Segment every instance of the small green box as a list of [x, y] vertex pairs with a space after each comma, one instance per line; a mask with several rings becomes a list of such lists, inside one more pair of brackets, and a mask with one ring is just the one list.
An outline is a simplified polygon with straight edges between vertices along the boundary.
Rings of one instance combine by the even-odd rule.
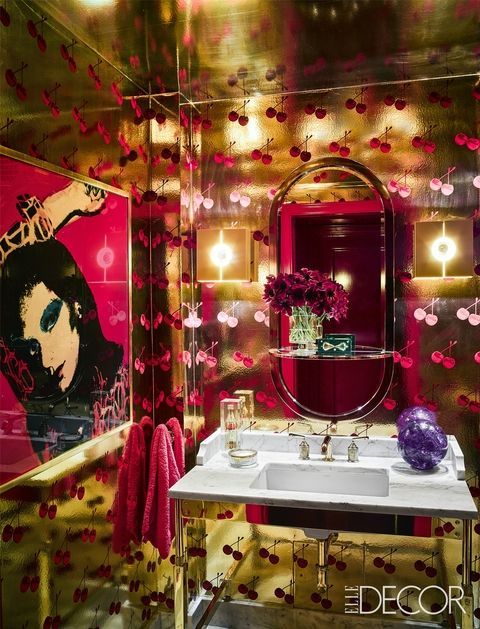
[[355, 335], [351, 334], [326, 334], [324, 337], [317, 339], [317, 355], [324, 355], [335, 356], [338, 355], [351, 355], [355, 349]]

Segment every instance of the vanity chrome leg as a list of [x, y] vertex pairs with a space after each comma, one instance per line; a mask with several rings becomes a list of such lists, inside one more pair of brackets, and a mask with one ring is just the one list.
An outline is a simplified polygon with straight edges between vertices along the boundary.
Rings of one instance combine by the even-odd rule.
[[472, 551], [472, 520], [463, 520], [462, 554], [462, 585], [465, 595], [471, 595], [472, 593], [471, 573]]
[[175, 499], [175, 541], [174, 598], [174, 607], [175, 629], [184, 629], [187, 625], [187, 591], [187, 572], [188, 564], [186, 560], [184, 545], [183, 528], [182, 505], [181, 499]]
[[473, 629], [474, 625], [473, 610], [473, 595], [471, 577], [472, 549], [472, 520], [463, 520], [462, 555], [462, 585], [464, 596], [461, 602], [462, 606], [465, 611], [461, 616], [461, 629]]
[[195, 629], [201, 629], [208, 626], [211, 619], [215, 613], [221, 597], [223, 594], [225, 589], [229, 582], [228, 580], [224, 579], [220, 584], [216, 593], [212, 599], [209, 603], [204, 613], [195, 627]]

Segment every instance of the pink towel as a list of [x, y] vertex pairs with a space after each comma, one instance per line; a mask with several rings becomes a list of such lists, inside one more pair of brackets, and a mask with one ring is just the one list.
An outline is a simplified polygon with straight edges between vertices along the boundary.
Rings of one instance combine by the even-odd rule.
[[168, 491], [171, 486], [180, 479], [171, 444], [169, 432], [165, 424], [160, 424], [155, 430], [153, 436], [150, 460], [150, 470], [145, 508], [143, 520], [142, 531], [144, 538], [157, 548], [162, 559], [168, 558], [172, 540], [175, 534], [174, 501], [168, 498]]
[[149, 415], [144, 415], [140, 421], [140, 425], [143, 431], [144, 437], [146, 457], [145, 464], [145, 478], [148, 479], [149, 477], [150, 455], [151, 451], [151, 446], [154, 428], [153, 421]]
[[178, 471], [181, 477], [185, 474], [185, 443], [183, 431], [177, 418], [173, 417], [166, 422], [167, 427], [171, 429], [174, 438], [173, 449]]
[[134, 423], [131, 427], [124, 449], [117, 480], [117, 489], [113, 507], [114, 528], [112, 545], [114, 552], [119, 552], [131, 541], [138, 545], [141, 541], [141, 527], [144, 510], [146, 489], [145, 484], [145, 447], [143, 431], [139, 425]]

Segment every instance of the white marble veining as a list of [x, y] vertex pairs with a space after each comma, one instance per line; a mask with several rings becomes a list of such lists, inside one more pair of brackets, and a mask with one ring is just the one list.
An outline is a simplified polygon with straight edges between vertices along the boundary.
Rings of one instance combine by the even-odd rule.
[[[241, 447], [262, 451], [298, 453], [298, 448], [302, 437], [280, 433], [257, 431], [244, 431], [241, 436]], [[368, 439], [357, 439], [355, 442], [358, 448], [360, 460], [364, 457], [389, 458], [398, 459], [397, 442], [396, 438], [382, 437], [372, 437]], [[222, 448], [223, 436], [220, 430], [216, 431], [201, 443], [196, 459], [197, 465], [206, 465]], [[465, 479], [464, 457], [456, 438], [448, 435], [449, 446], [445, 461], [450, 461], [455, 474], [458, 479]], [[344, 436], [337, 436], [333, 435], [331, 441], [333, 454], [346, 456], [348, 447], [351, 442], [351, 438]], [[310, 446], [311, 453], [319, 452], [324, 437], [306, 434], [305, 437]]]
[[[301, 438], [282, 434], [253, 432], [243, 435], [242, 446], [258, 450], [258, 466], [236, 470], [230, 466], [225, 453], [221, 451], [222, 436], [218, 431], [202, 443], [197, 462], [201, 462], [171, 488], [169, 493], [172, 498], [193, 499], [213, 501], [345, 511], [473, 519], [477, 517], [477, 510], [466, 483], [458, 478], [464, 471], [463, 456], [456, 440], [450, 436], [450, 446], [446, 459], [431, 472], [420, 472], [413, 470], [398, 456], [395, 439], [375, 438], [358, 441], [360, 463], [346, 462], [346, 450], [351, 440], [332, 436], [332, 447], [335, 461], [330, 463], [323, 461], [320, 452], [323, 437], [307, 436], [310, 446], [310, 461], [301, 461], [298, 457], [298, 445]], [[342, 485], [330, 491], [322, 491], [322, 475], [333, 474], [331, 483], [335, 483], [335, 474], [350, 473], [355, 470], [365, 470], [365, 483], [369, 482], [370, 475], [381, 470], [388, 474], [388, 493], [384, 495], [367, 495], [367, 490], [362, 493], [340, 493]], [[267, 466], [279, 464], [290, 466], [297, 478], [302, 479], [302, 469], [309, 475], [308, 488], [301, 483], [294, 489], [290, 483], [287, 489], [271, 488], [260, 480]], [[312, 490], [311, 482], [318, 473], [319, 491]]]

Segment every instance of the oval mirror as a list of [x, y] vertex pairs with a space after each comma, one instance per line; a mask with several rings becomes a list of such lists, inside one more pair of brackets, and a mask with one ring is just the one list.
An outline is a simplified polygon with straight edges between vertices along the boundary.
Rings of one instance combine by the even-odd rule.
[[303, 165], [291, 173], [280, 186], [272, 203], [270, 214], [270, 274], [291, 273], [307, 268], [325, 273], [344, 287], [348, 294], [349, 302], [347, 317], [338, 322], [324, 320], [324, 334], [353, 335], [355, 349], [344, 355], [318, 354], [315, 350], [303, 353], [289, 343], [289, 317], [271, 313], [271, 345], [270, 354], [272, 378], [283, 401], [298, 415], [308, 418], [323, 418], [335, 421], [359, 419], [371, 412], [384, 398], [390, 386], [393, 372], [394, 281], [393, 276], [393, 209], [387, 189], [367, 167], [348, 159], [324, 158]]

